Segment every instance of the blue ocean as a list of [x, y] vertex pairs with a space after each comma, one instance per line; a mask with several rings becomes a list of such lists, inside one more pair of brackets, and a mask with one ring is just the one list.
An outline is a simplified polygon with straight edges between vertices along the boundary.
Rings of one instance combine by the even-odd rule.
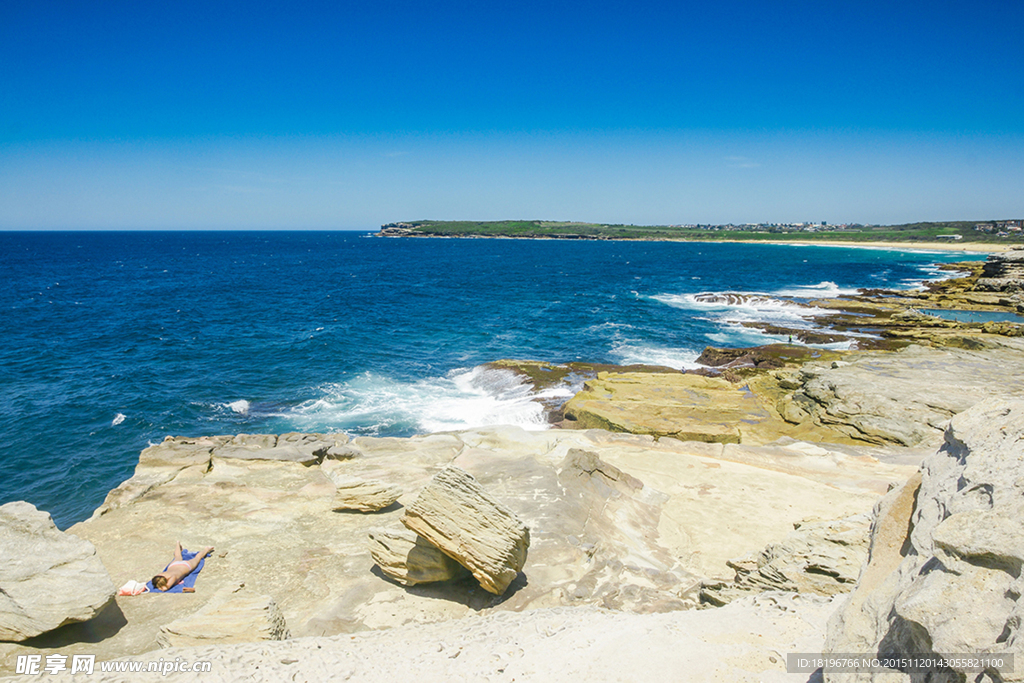
[[[799, 301], [872, 287], [912, 287], [941, 276], [936, 263], [965, 259], [963, 254], [784, 245], [479, 239], [390, 239], [359, 232], [0, 232], [0, 503], [24, 499], [51, 513], [61, 529], [88, 517], [109, 491], [132, 474], [140, 450], [166, 436], [301, 431], [345, 431], [353, 435], [400, 436], [500, 423], [543, 429], [547, 425], [533, 388], [506, 372], [481, 367], [502, 358], [692, 367], [704, 346], [752, 346], [778, 340], [742, 325], [759, 319], [794, 328], [813, 325]], [[731, 292], [752, 295], [734, 299], [715, 295]], [[549, 389], [568, 395], [577, 387]]]

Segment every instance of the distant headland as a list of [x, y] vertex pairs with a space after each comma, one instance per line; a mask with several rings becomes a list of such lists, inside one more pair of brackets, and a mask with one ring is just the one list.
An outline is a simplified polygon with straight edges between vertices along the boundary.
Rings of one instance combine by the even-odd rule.
[[897, 243], [916, 246], [948, 244], [961, 248], [967, 244], [987, 246], [988, 250], [997, 249], [1001, 246], [1024, 243], [1024, 219], [1008, 220], [925, 222], [896, 225], [833, 224], [825, 223], [792, 223], [655, 225], [651, 226], [538, 220], [468, 221], [423, 220], [389, 223], [382, 226], [378, 235], [386, 237], [484, 237], [607, 240], [629, 240], [730, 241], [830, 243], [837, 242], [858, 244], [879, 243]]

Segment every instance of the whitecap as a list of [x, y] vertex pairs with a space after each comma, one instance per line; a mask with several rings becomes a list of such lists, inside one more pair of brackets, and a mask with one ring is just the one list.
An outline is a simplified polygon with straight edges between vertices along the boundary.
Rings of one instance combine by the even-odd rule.
[[925, 276], [918, 278], [908, 278], [901, 281], [901, 284], [906, 288], [914, 289], [921, 288], [928, 283], [934, 283], [956, 278], [964, 277], [970, 274], [968, 271], [949, 270], [941, 268], [937, 265], [924, 265], [917, 268]]
[[125, 414], [121, 413], [117, 413], [112, 421], [111, 426], [115, 426], [119, 425], [124, 422], [126, 418]]
[[245, 415], [249, 413], [250, 407], [251, 405], [249, 401], [243, 399], [223, 404], [224, 407], [229, 409], [238, 414]]
[[726, 325], [718, 332], [706, 334], [707, 339], [719, 347], [736, 348], [760, 346], [770, 344], [788, 342], [788, 335], [773, 335], [756, 328], [745, 327], [741, 325]]
[[[774, 295], [757, 292], [724, 291], [677, 295], [665, 294], [652, 297], [658, 301], [671, 306], [701, 313], [699, 317], [714, 323], [718, 329], [705, 337], [715, 345], [734, 347], [756, 346], [789, 341], [789, 334], [771, 334], [760, 329], [759, 325], [769, 325], [786, 329], [803, 330], [814, 330], [821, 329], [814, 321], [814, 317], [834, 315], [835, 311], [807, 305], [788, 299], [781, 299]], [[840, 290], [832, 282], [824, 282], [812, 287], [819, 294]]]
[[617, 332], [620, 330], [630, 330], [634, 329], [634, 326], [628, 323], [620, 323], [608, 321], [603, 322], [591, 325], [585, 328], [585, 332], [600, 332], [610, 330], [613, 332]]

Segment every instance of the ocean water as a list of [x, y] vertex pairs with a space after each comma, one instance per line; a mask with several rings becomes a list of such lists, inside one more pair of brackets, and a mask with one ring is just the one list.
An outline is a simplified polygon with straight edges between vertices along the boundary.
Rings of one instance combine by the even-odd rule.
[[[0, 232], [0, 503], [24, 499], [49, 512], [62, 529], [89, 516], [109, 490], [131, 475], [140, 450], [166, 436], [297, 431], [345, 431], [353, 435], [404, 435], [501, 423], [546, 428], [533, 388], [506, 372], [483, 369], [483, 364], [501, 358], [658, 364], [687, 369], [706, 345], [748, 346], [778, 341], [741, 324], [759, 319], [791, 327], [811, 326], [801, 300], [852, 292], [865, 287], [912, 287], [941, 276], [935, 263], [965, 259], [963, 254], [780, 245], [472, 239], [386, 239], [359, 232]], [[568, 396], [577, 387], [565, 386], [550, 390]]]

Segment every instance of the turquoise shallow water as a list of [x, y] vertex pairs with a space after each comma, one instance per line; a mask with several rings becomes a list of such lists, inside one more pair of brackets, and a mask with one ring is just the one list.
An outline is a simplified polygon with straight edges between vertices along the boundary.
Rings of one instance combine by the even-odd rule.
[[1024, 322], [1024, 317], [1013, 313], [1003, 312], [965, 311], [959, 310], [937, 309], [922, 309], [923, 313], [943, 318], [949, 320], [972, 323], [1003, 322], [1021, 323]]
[[[780, 245], [461, 239], [384, 239], [357, 232], [0, 232], [0, 503], [25, 499], [50, 512], [61, 528], [87, 517], [109, 490], [131, 475], [140, 450], [167, 435], [342, 430], [355, 434], [400, 435], [497, 423], [543, 428], [543, 416], [529, 389], [510, 376], [478, 367], [500, 357], [691, 366], [705, 345], [757, 345], [774, 339], [741, 326], [742, 321], [767, 320], [789, 326], [808, 326], [807, 315], [793, 300], [853, 291], [862, 287], [908, 287], [939, 275], [934, 262], [962, 260], [964, 255]], [[720, 295], [729, 292], [747, 293], [741, 300]]]

